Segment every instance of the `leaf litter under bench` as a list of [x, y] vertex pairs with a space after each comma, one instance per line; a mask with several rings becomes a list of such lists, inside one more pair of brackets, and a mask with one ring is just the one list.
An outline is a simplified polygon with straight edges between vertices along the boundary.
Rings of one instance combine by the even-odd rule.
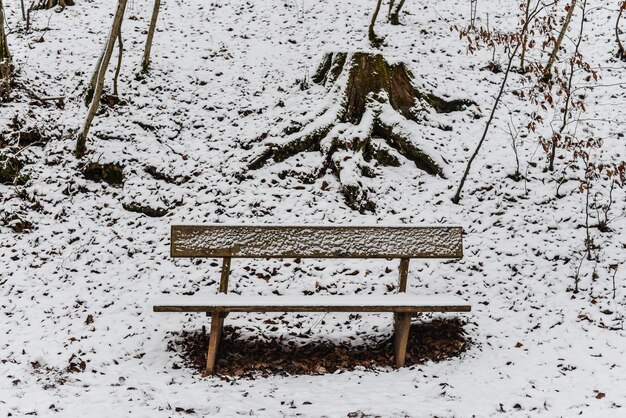
[[[275, 338], [263, 341], [253, 339], [244, 339], [236, 328], [225, 326], [216, 371], [217, 376], [247, 378], [268, 377], [272, 375], [319, 375], [341, 371], [350, 371], [360, 367], [368, 369], [393, 368], [393, 336], [380, 341], [372, 340], [368, 343], [356, 346], [347, 342], [333, 343], [326, 341], [319, 341], [298, 345], [293, 340], [287, 341], [281, 338]], [[471, 340], [466, 335], [464, 328], [466, 322], [459, 318], [445, 318], [411, 325], [407, 350], [406, 367], [432, 361], [436, 362], [459, 356], [471, 346]], [[184, 365], [202, 373], [206, 366], [206, 359], [209, 336], [200, 331], [194, 332], [184, 331], [180, 333], [174, 333], [175, 338], [168, 343], [168, 350], [176, 352], [181, 356]], [[179, 364], [175, 363], [174, 368], [180, 368]]]

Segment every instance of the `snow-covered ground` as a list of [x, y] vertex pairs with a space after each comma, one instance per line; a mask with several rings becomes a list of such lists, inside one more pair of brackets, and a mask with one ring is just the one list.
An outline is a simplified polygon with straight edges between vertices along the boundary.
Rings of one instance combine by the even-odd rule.
[[[26, 186], [0, 186], [0, 416], [80, 416], [343, 416], [356, 411], [379, 416], [626, 416], [626, 333], [622, 327], [626, 300], [626, 197], [623, 189], [614, 189], [608, 233], [590, 229], [597, 249], [595, 262], [584, 260], [584, 195], [578, 192], [577, 171], [568, 170], [558, 199], [555, 192], [568, 158], [564, 152], [555, 172], [543, 172], [547, 160], [534, 135], [527, 136], [518, 149], [525, 181], [511, 181], [515, 159], [505, 127], [510, 118], [503, 108], [474, 166], [460, 206], [449, 201], [486, 122], [466, 111], [439, 116], [453, 131], [422, 125], [424, 139], [447, 160], [447, 179], [431, 177], [408, 162], [369, 180], [377, 213], [362, 215], [346, 207], [336, 178], [329, 174], [310, 185], [276, 173], [315, 156], [303, 155], [252, 173], [252, 178], [239, 182], [235, 176], [262, 134], [324, 102], [322, 87], [300, 90], [298, 81], [312, 74], [323, 52], [368, 49], [366, 28], [374, 3], [356, 0], [164, 1], [154, 42], [152, 72], [143, 81], [135, 78], [152, 7], [150, 0], [130, 1], [124, 25], [125, 54], [119, 89], [128, 105], [107, 109], [97, 117], [88, 142], [88, 160], [123, 164], [126, 183], [120, 188], [85, 180], [80, 173], [84, 162], [72, 157], [73, 138], [86, 112], [81, 96], [105, 39], [116, 2], [83, 0], [62, 12], [34, 11], [29, 34], [19, 30], [21, 15], [18, 0], [5, 0], [11, 50], [19, 72], [18, 80], [41, 96], [66, 96], [64, 107], [33, 105], [26, 96], [0, 106], [0, 132], [6, 132], [15, 118], [56, 138], [44, 146], [32, 146], [22, 151], [30, 179]], [[169, 224], [222, 222], [297, 224], [439, 224], [464, 226], [465, 257], [459, 261], [411, 261], [408, 292], [420, 294], [457, 294], [473, 305], [466, 329], [474, 344], [460, 358], [397, 370], [362, 370], [322, 376], [275, 377], [233, 381], [201, 377], [188, 368], [172, 368], [181, 358], [166, 350], [171, 331], [196, 330], [209, 322], [203, 315], [151, 313], [152, 301], [163, 293], [216, 293], [220, 260], [174, 260], [169, 257]], [[385, 57], [409, 63], [418, 86], [452, 98], [468, 98], [478, 103], [483, 114], [489, 112], [502, 75], [481, 70], [490, 58], [488, 49], [471, 56], [450, 26], [468, 24], [470, 1], [419, 2], [408, 0], [399, 27], [380, 22], [376, 31], [386, 36]], [[386, 293], [396, 279], [397, 261], [234, 260], [230, 290], [242, 294], [301, 294], [321, 288], [320, 294]], [[597, 88], [586, 91], [587, 114], [579, 129], [604, 139], [604, 148], [592, 158], [617, 161], [626, 159], [626, 64], [613, 58], [616, 1], [592, 1], [582, 52], [602, 77]], [[392, 334], [390, 315], [364, 315], [346, 325], [347, 314], [311, 315], [281, 315], [314, 331], [314, 339], [336, 341], [364, 333], [382, 338]], [[478, 16], [492, 27], [510, 27], [518, 21], [516, 1], [478, 2]], [[288, 326], [273, 332], [263, 320], [280, 314], [231, 314], [226, 321], [251, 337], [289, 334]], [[168, 216], [153, 218], [123, 209], [129, 203], [169, 210]], [[530, 106], [507, 93], [506, 104], [521, 121]], [[32, 231], [17, 233], [10, 227], [20, 220], [32, 223]], [[176, 181], [159, 180], [144, 170], [148, 166]], [[571, 292], [580, 265], [580, 293]], [[594, 193], [606, 201], [607, 189], [597, 186]], [[518, 75], [513, 74], [510, 87], [519, 87]]]

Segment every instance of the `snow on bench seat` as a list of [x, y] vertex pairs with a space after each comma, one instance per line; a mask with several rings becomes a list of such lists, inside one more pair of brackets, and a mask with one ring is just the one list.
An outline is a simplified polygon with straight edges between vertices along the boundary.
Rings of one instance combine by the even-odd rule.
[[398, 312], [410, 313], [425, 312], [469, 312], [472, 308], [467, 302], [457, 296], [449, 295], [420, 295], [402, 294], [380, 295], [333, 295], [327, 296], [313, 295], [309, 296], [301, 295], [269, 296], [248, 295], [219, 294], [215, 295], [169, 296], [154, 300], [153, 312], [209, 312], [213, 311], [226, 312]]

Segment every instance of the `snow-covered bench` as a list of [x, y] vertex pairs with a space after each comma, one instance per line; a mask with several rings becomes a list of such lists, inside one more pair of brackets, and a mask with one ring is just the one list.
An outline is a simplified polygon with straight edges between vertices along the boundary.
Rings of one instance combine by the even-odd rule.
[[[406, 291], [409, 262], [410, 258], [448, 258], [457, 259], [462, 257], [462, 227], [372, 226], [365, 227], [343, 226], [237, 226], [211, 225], [207, 226], [172, 226], [171, 239], [171, 257], [200, 257], [223, 258], [219, 294], [211, 296], [172, 296], [156, 301], [153, 310], [157, 312], [206, 312], [212, 315], [206, 373], [213, 374], [225, 315], [230, 312], [394, 312], [394, 355], [397, 368], [404, 366], [411, 319], [412, 315], [419, 312], [470, 312], [471, 306], [459, 297], [451, 295], [408, 295]], [[388, 295], [274, 296], [227, 295], [231, 258], [371, 258], [400, 259], [399, 274], [399, 294]]]

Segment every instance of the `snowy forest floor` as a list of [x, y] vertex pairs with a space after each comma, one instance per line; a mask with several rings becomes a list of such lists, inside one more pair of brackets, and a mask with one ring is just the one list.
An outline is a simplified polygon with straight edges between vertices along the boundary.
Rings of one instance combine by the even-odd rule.
[[[0, 415], [77, 416], [345, 416], [350, 413], [386, 416], [572, 416], [623, 417], [626, 413], [626, 334], [623, 325], [626, 302], [626, 198], [623, 188], [613, 190], [608, 232], [593, 228], [594, 260], [585, 260], [585, 200], [579, 188], [580, 170], [573, 169], [566, 152], [560, 152], [555, 172], [545, 171], [546, 156], [533, 133], [518, 144], [523, 181], [510, 179], [516, 161], [506, 129], [512, 120], [522, 126], [532, 106], [511, 93], [522, 84], [514, 73], [502, 108], [474, 166], [460, 205], [449, 201], [486, 122], [466, 112], [437, 115], [436, 124], [420, 126], [424, 140], [447, 160], [447, 179], [427, 175], [406, 160], [400, 167], [384, 167], [377, 178], [368, 179], [377, 213], [361, 214], [346, 207], [335, 176], [328, 174], [310, 185], [278, 173], [312, 163], [312, 152], [258, 170], [242, 182], [236, 176], [260, 138], [325, 101], [323, 88], [314, 85], [301, 91], [301, 81], [311, 76], [323, 52], [368, 50], [367, 25], [375, 2], [316, 0], [219, 1], [181, 0], [163, 2], [149, 76], [136, 79], [152, 5], [148, 0], [130, 1], [123, 27], [125, 53], [120, 83], [124, 106], [103, 107], [90, 134], [86, 159], [78, 160], [72, 154], [75, 136], [86, 112], [81, 96], [108, 32], [116, 2], [79, 1], [62, 12], [33, 11], [30, 33], [23, 30], [18, 0], [5, 0], [10, 46], [17, 69], [18, 87], [9, 101], [0, 105], [0, 147], [18, 147], [28, 180], [24, 186], [0, 185]], [[241, 379], [203, 378], [182, 360], [183, 350], [175, 350], [180, 333], [197, 333], [210, 322], [201, 314], [152, 314], [150, 301], [163, 293], [187, 294], [217, 292], [219, 259], [175, 260], [169, 257], [169, 224], [222, 223], [307, 224], [439, 224], [464, 226], [464, 258], [459, 261], [411, 261], [407, 291], [422, 294], [458, 294], [473, 305], [471, 314], [423, 315], [418, 322], [462, 317], [471, 343], [461, 355], [396, 370], [385, 366], [315, 375], [278, 375]], [[385, 57], [407, 62], [419, 87], [449, 98], [466, 98], [477, 102], [483, 115], [489, 113], [502, 76], [483, 69], [492, 56], [488, 49], [470, 55], [451, 26], [468, 24], [470, 1], [419, 2], [408, 0], [399, 26], [388, 25], [381, 16], [376, 32], [386, 37]], [[246, 294], [347, 294], [392, 292], [397, 279], [397, 261], [355, 260], [236, 260], [232, 265], [231, 292]], [[602, 76], [598, 88], [585, 90], [587, 111], [579, 129], [604, 139], [604, 146], [592, 156], [599, 161], [626, 159], [626, 63], [614, 59], [614, 2], [592, 2], [582, 52]], [[307, 343], [358, 345], [391, 337], [391, 315], [309, 314], [232, 314], [225, 320], [242, 338], [268, 340], [283, 337], [297, 346]], [[517, 1], [478, 2], [480, 23], [508, 30], [517, 24]], [[82, 173], [86, 161], [121, 164], [125, 178], [121, 187], [86, 180]], [[17, 132], [40, 132], [43, 141], [19, 148]], [[62, 103], [40, 103], [23, 88], [42, 96], [66, 96]], [[597, 184], [592, 195], [599, 203], [608, 201], [607, 185]], [[592, 210], [590, 224], [597, 225], [603, 212]], [[166, 216], [150, 217], [129, 209], [147, 210]], [[440, 121], [453, 130], [437, 129]], [[572, 292], [578, 276], [580, 292]], [[495, 58], [504, 63], [502, 51]]]

